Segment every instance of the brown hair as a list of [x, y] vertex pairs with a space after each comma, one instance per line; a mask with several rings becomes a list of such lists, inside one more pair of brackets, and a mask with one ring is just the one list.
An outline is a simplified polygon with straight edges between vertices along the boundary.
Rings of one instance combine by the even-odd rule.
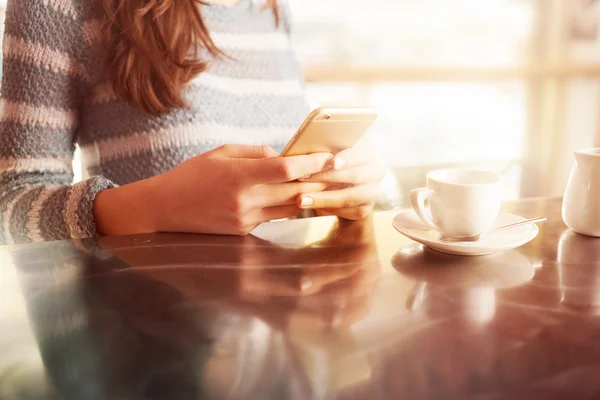
[[[207, 60], [200, 60], [198, 52], [201, 46], [213, 57], [225, 56], [212, 40], [201, 13], [200, 5], [208, 5], [204, 0], [103, 0], [105, 15], [104, 31], [107, 73], [117, 95], [131, 102], [141, 110], [154, 115], [163, 114], [174, 108], [187, 107], [184, 92], [185, 85], [207, 68]], [[278, 17], [276, 0], [267, 0], [266, 7], [273, 10], [277, 23]]]

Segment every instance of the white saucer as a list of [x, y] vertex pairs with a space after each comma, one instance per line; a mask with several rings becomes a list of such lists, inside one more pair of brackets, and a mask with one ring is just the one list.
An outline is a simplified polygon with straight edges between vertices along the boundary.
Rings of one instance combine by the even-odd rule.
[[[422, 222], [413, 210], [407, 210], [397, 215], [393, 221], [393, 226], [401, 233], [411, 239], [435, 250], [448, 254], [478, 256], [491, 254], [516, 248], [528, 243], [536, 237], [539, 231], [538, 226], [534, 223], [528, 224], [484, 236], [480, 241], [471, 243], [448, 243], [439, 240], [439, 233], [430, 229]], [[507, 213], [500, 213], [495, 226], [502, 226], [522, 221], [526, 219], [516, 215]]]

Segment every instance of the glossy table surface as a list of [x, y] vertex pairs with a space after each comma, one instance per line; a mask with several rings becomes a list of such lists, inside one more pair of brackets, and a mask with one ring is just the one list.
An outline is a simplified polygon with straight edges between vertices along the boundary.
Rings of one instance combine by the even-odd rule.
[[260, 227], [252, 237], [226, 237], [162, 234], [70, 242], [58, 242], [0, 248], [0, 399], [309, 399], [600, 399], [600, 241], [570, 233], [561, 221], [561, 200], [534, 199], [506, 205], [505, 210], [527, 217], [547, 215], [536, 240], [519, 249], [484, 257], [452, 257], [426, 250], [397, 233], [390, 224], [395, 212], [381, 212], [368, 221], [351, 223], [322, 218], [276, 222]]

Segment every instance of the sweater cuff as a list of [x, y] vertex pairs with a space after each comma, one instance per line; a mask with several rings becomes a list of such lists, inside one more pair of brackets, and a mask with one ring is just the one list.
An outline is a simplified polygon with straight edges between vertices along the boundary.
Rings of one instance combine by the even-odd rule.
[[65, 214], [66, 224], [69, 230], [69, 236], [73, 239], [79, 239], [96, 237], [98, 235], [93, 213], [93, 208], [96, 197], [101, 191], [116, 187], [118, 186], [102, 176], [96, 176], [76, 184], [71, 187]]

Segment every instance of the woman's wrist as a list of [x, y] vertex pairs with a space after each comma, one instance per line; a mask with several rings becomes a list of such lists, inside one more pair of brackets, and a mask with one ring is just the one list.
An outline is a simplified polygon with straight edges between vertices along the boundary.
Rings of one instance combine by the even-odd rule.
[[156, 232], [160, 230], [158, 214], [161, 213], [155, 205], [159, 203], [156, 198], [156, 194], [154, 178], [150, 178], [119, 187], [100, 192], [95, 199], [93, 211], [98, 234], [105, 236], [110, 236], [136, 234]]

